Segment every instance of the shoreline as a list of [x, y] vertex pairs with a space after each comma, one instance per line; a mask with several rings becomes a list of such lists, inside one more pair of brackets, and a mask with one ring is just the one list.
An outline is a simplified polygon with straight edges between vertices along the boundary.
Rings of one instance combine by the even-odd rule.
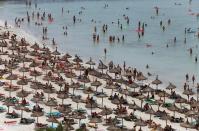
[[[14, 27], [13, 25], [7, 25], [9, 26], [8, 30], [11, 29], [10, 31], [14, 32], [19, 38], [25, 38], [29, 43], [33, 45], [36, 42], [41, 47], [43, 47], [42, 41], [38, 40], [35, 36], [29, 33], [28, 33], [23, 29]], [[138, 68], [137, 67], [138, 71], [141, 71], [147, 78], [147, 83], [146, 81], [143, 83], [148, 85], [149, 83], [154, 89], [155, 87], [155, 85], [150, 84], [153, 81], [158, 74], [153, 74], [153, 76], [151, 76], [151, 77], [147, 75], [146, 76], [147, 72], [143, 72]], [[160, 86], [159, 84], [159, 89], [165, 89], [168, 85], [170, 82], [170, 80], [163, 80], [161, 81], [165, 81], [168, 83], [163, 82]], [[83, 66], [88, 66], [85, 63], [85, 61], [87, 61], [90, 59], [85, 57], [87, 56], [81, 56], [81, 54], [74, 54], [80, 56], [84, 63], [83, 64], [82, 62]], [[176, 91], [179, 91], [181, 95], [183, 92], [183, 86], [179, 87], [177, 85]], [[57, 46], [50, 45], [46, 44], [48, 45], [44, 45], [50, 49], [50, 51], [55, 51], [52, 49], [56, 47]], [[109, 61], [108, 62], [106, 58], [104, 57], [106, 56], [101, 56], [106, 59], [97, 59], [99, 60], [97, 61], [102, 60], [104, 62], [105, 60], [105, 64], [109, 64], [107, 63], [111, 61]], [[0, 27], [3, 27], [4, 25], [4, 24], [3, 20], [0, 20]], [[59, 53], [61, 53], [61, 55], [65, 55], [64, 54], [67, 53], [71, 54], [71, 52], [66, 52], [64, 53], [63, 51]], [[195, 85], [193, 85], [191, 83], [191, 87], [193, 86], [194, 90], [194, 92], [196, 92]], [[196, 93], [193, 97], [196, 99], [197, 98]], [[72, 60], [74, 57], [74, 55], [72, 55]], [[93, 66], [96, 68], [97, 68], [97, 65]], [[113, 63], [116, 65], [119, 63]], [[129, 66], [127, 67], [131, 67], [133, 66]], [[96, 63], [98, 62], [96, 61], [95, 61]], [[120, 64], [122, 64], [121, 62]]]
[[[27, 34], [25, 32], [21, 31], [22, 32], [18, 32], [18, 34], [17, 34], [19, 38], [24, 38], [29, 42], [27, 43], [34, 44], [33, 40], [35, 39], [31, 39], [31, 36], [30, 34], [29, 37], [30, 37], [28, 40], [26, 37]], [[136, 114], [144, 119], [149, 119], [147, 118], [149, 117], [145, 118], [145, 114], [141, 113], [140, 115], [140, 112]], [[154, 116], [154, 120], [162, 125], [165, 125], [164, 122], [156, 120]], [[134, 99], [136, 103], [137, 104], [141, 102], [136, 99]], [[177, 127], [179, 127], [180, 129], [184, 129], [178, 126], [180, 125], [176, 125], [175, 129]], [[18, 31], [14, 29], [12, 29], [14, 30], [10, 29], [14, 32], [12, 33], [17, 33], [15, 32], [14, 31]], [[43, 119], [42, 117], [41, 121], [45, 121], [44, 117]], [[70, 82], [70, 79], [67, 79], [67, 82]], [[111, 94], [111, 91], [106, 91], [110, 94]], [[149, 129], [147, 128], [142, 128], [145, 129], [146, 131]], [[153, 86], [149, 85], [152, 87], [155, 89], [155, 86]], [[74, 109], [76, 105], [72, 105], [73, 107]], [[57, 96], [53, 94], [52, 96], [55, 97]], [[38, 80], [42, 80], [43, 81], [40, 77]], [[105, 102], [110, 103], [109, 101], [105, 101]], [[42, 47], [42, 44], [41, 43], [37, 43], [40, 44]], [[53, 51], [55, 50], [51, 49], [49, 50]], [[85, 63], [83, 63], [83, 66], [85, 66]], [[88, 122], [88, 120], [83, 121], [86, 122]], [[127, 123], [128, 127], [130, 123]], [[100, 126], [101, 128], [105, 130], [104, 128]], [[179, 94], [182, 96], [182, 93]], [[162, 86], [164, 85], [160, 85], [160, 87]], [[28, 129], [24, 129], [24, 131], [26, 130]], [[86, 96], [85, 94], [84, 99]], [[86, 61], [84, 60], [83, 60], [84, 62]], [[96, 64], [95, 68], [97, 66]], [[151, 83], [151, 81], [148, 82]], [[105, 84], [104, 81], [103, 84]], [[147, 82], [144, 83], [147, 84]], [[100, 100], [97, 101], [100, 102]], [[116, 107], [115, 104], [114, 107]], [[88, 67], [87, 64], [86, 66]], [[42, 106], [45, 107], [47, 106]], [[176, 124], [171, 124], [174, 125]], [[56, 88], [58, 88], [57, 86]], [[169, 92], [168, 90], [167, 92]], [[156, 109], [155, 107], [154, 109]], [[74, 59], [74, 56], [73, 57]]]

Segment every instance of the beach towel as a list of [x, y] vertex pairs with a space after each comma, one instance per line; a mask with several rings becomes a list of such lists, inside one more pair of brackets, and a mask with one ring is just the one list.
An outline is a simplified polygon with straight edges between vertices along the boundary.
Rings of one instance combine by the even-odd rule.
[[16, 125], [17, 121], [4, 121], [4, 124], [9, 125]]

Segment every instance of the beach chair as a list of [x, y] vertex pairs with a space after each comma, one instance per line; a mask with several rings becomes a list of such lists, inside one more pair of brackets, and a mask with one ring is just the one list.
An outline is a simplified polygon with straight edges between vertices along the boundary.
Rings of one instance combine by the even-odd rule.
[[35, 122], [35, 120], [30, 118], [21, 118], [20, 123], [21, 124], [25, 124], [26, 125], [31, 124]]
[[59, 118], [63, 116], [64, 115], [59, 112], [50, 112], [52, 113], [47, 113], [46, 117], [47, 116], [48, 117], [53, 116], [51, 117]]
[[4, 107], [0, 106], [0, 113], [7, 111], [6, 110]]
[[9, 125], [14, 125], [18, 122], [16, 121], [4, 121], [4, 124]]
[[146, 99], [145, 102], [151, 105], [156, 105], [156, 103], [154, 99]]
[[81, 108], [77, 109], [76, 108], [75, 112], [82, 113], [86, 113], [86, 110]]
[[95, 129], [99, 127], [98, 126], [96, 123], [88, 123], [88, 125], [87, 123], [88, 127], [95, 128]]
[[167, 103], [165, 102], [162, 106], [167, 108], [172, 106], [172, 103]]

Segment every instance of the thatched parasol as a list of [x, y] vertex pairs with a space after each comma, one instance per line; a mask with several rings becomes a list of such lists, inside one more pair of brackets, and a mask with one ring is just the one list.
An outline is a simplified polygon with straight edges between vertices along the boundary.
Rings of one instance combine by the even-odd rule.
[[156, 91], [158, 89], [158, 85], [163, 83], [162, 82], [162, 80], [161, 82], [158, 78], [158, 75], [157, 75], [155, 80], [151, 82], [153, 83], [151, 84], [155, 84], [156, 86]]

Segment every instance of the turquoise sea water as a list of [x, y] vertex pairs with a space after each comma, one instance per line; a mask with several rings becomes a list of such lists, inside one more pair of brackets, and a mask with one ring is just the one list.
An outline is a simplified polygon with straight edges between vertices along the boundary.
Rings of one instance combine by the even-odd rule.
[[[54, 18], [54, 22], [50, 24], [44, 21], [44, 26], [48, 26], [48, 35], [51, 39], [50, 41], [44, 43], [50, 43], [53, 37], [58, 44], [58, 49], [64, 52], [68, 52], [72, 54], [77, 54], [86, 59], [88, 59], [90, 56], [97, 61], [100, 59], [106, 61], [112, 60], [116, 63], [122, 64], [124, 60], [129, 65], [130, 65], [146, 72], [150, 72], [155, 74], [159, 74], [159, 77], [167, 86], [168, 82], [172, 82], [177, 85], [179, 89], [182, 88], [185, 78], [185, 74], [189, 73], [191, 77], [194, 73], [197, 81], [199, 76], [199, 63], [195, 65], [194, 58], [198, 53], [199, 49], [195, 47], [199, 44], [199, 39], [193, 34], [186, 34], [187, 44], [183, 43], [185, 37], [184, 32], [184, 27], [191, 28], [195, 31], [198, 31], [199, 19], [195, 16], [189, 14], [192, 13], [199, 13], [199, 7], [198, 9], [199, 1], [197, 0], [193, 0], [190, 6], [188, 0], [105, 0], [86, 0], [72, 1], [74, 0], [66, 1], [68, 0], [51, 1], [41, 0], [36, 10], [33, 3], [31, 7], [26, 7], [25, 2], [19, 1], [3, 2], [0, 7], [0, 20], [8, 20], [9, 23], [13, 24], [15, 17], [25, 17], [28, 10], [31, 15], [31, 11], [35, 11], [51, 13]], [[36, 26], [32, 23], [28, 24], [26, 21], [21, 28], [41, 40], [42, 28]], [[139, 21], [144, 22], [148, 25], [145, 29], [145, 36], [139, 40], [137, 34], [136, 29]], [[125, 35], [125, 42], [110, 44], [108, 41], [108, 36], [113, 35], [120, 36]], [[93, 26], [97, 26], [98, 32], [100, 36], [100, 42], [97, 44], [92, 41]], [[101, 28], [103, 24], [108, 24], [109, 30], [107, 34], [103, 35]], [[68, 25], [68, 37], [64, 36], [62, 26]], [[123, 14], [129, 16], [131, 24], [127, 25], [123, 18]], [[77, 18], [81, 18], [82, 22], [77, 22], [74, 26], [72, 18], [75, 14]], [[163, 20], [163, 25], [166, 25], [166, 29], [163, 33], [159, 25], [160, 20]], [[117, 22], [118, 18], [122, 24], [123, 22], [123, 32], [118, 27]], [[160, 7], [159, 16], [155, 16], [155, 6]], [[103, 51], [105, 47], [107, 50], [107, 55], [106, 60], [104, 60], [104, 56]], [[188, 48], [193, 48], [193, 53], [192, 58], [189, 54]], [[171, 21], [171, 25], [167, 27], [167, 21], [170, 17]], [[177, 38], [177, 44], [172, 43], [175, 35]], [[108, 9], [104, 9], [104, 3], [109, 5]], [[146, 42], [153, 46], [149, 48], [146, 47]], [[145, 69], [146, 64], [149, 64], [150, 69]], [[77, 15], [80, 10], [83, 12], [82, 15]], [[96, 20], [96, 24], [91, 22], [92, 19]], [[64, 14], [61, 13], [62, 6], [64, 9]], [[181, 3], [181, 5], [176, 5], [173, 3]], [[69, 14], [66, 13], [67, 10], [71, 10]], [[170, 48], [165, 48], [167, 43]], [[151, 55], [151, 51], [156, 54]], [[155, 79], [154, 75], [151, 79]], [[189, 9], [193, 10], [190, 13]], [[154, 19], [150, 18], [153, 15]], [[86, 9], [82, 10], [81, 7]], [[113, 25], [112, 22], [116, 22]]]

